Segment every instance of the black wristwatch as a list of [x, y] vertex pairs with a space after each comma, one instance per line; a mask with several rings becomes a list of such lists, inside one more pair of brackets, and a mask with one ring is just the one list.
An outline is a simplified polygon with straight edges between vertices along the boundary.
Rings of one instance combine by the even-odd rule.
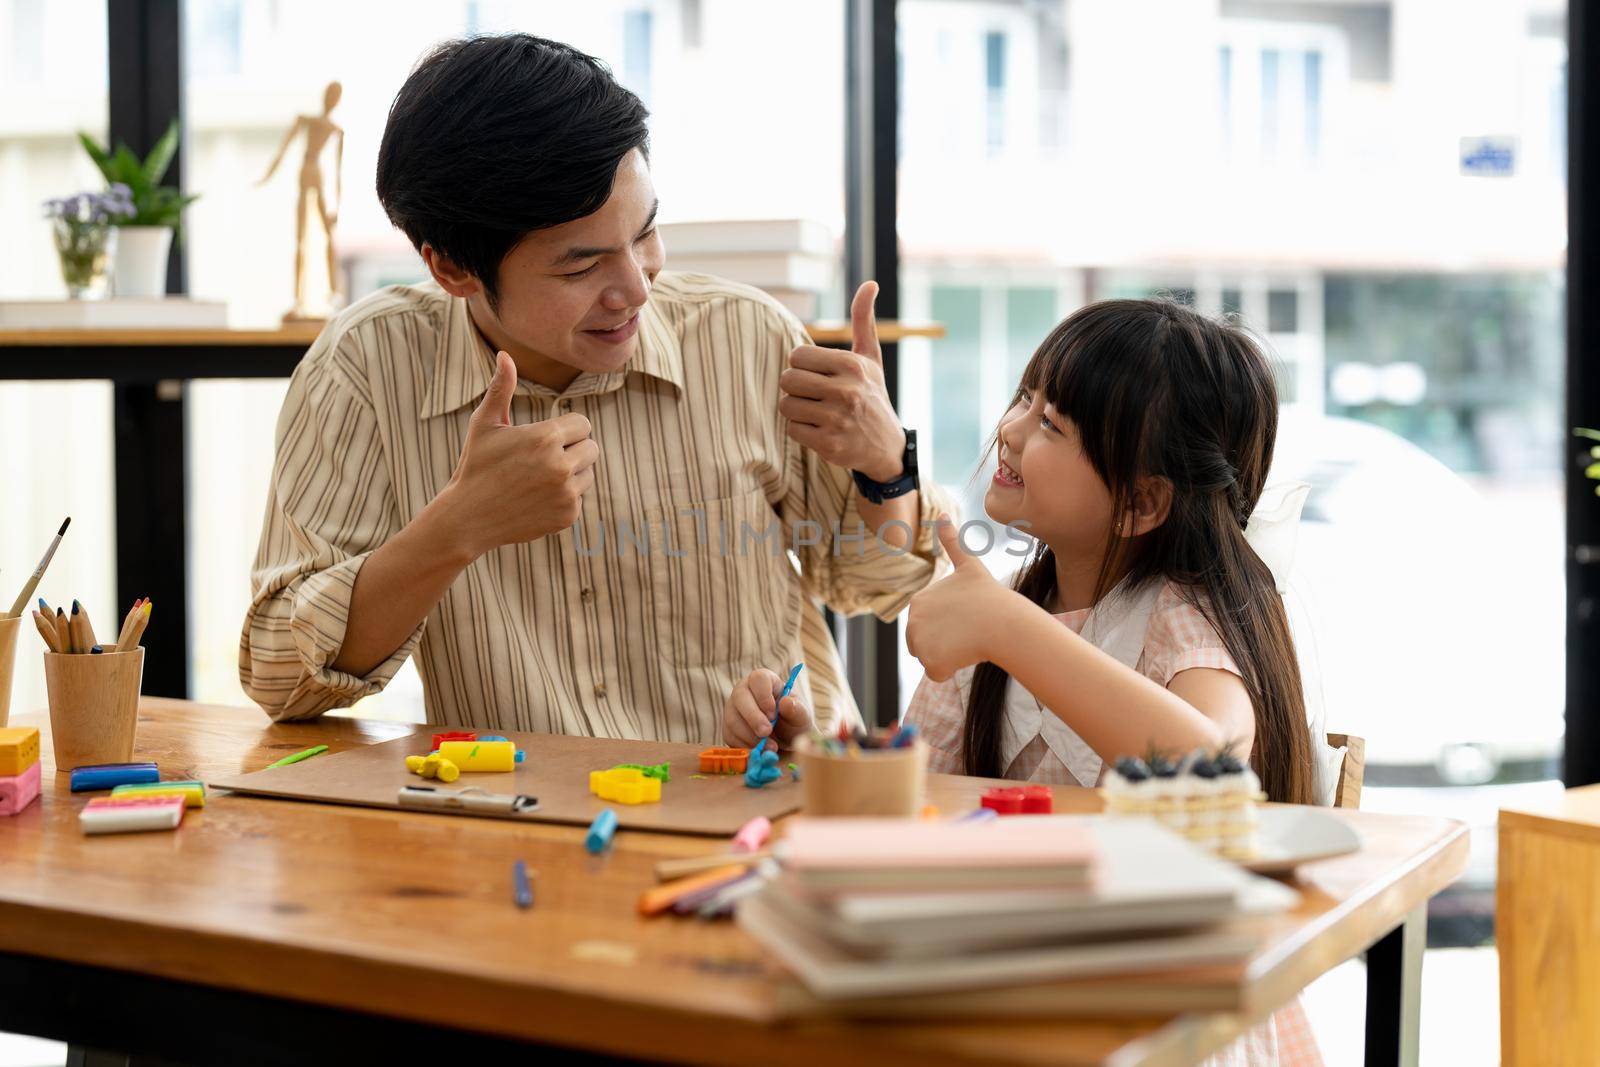
[[907, 429], [905, 433], [906, 442], [903, 458], [902, 474], [891, 482], [877, 482], [858, 471], [851, 471], [856, 485], [864, 498], [875, 505], [919, 490], [919, 479], [917, 457], [916, 431]]

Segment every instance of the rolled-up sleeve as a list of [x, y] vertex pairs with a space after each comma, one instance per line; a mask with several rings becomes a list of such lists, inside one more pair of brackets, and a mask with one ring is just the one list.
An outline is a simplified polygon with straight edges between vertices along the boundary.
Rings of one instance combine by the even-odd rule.
[[423, 624], [386, 660], [363, 677], [332, 668], [343, 644], [356, 577], [364, 561], [399, 525], [383, 453], [379, 422], [371, 403], [337, 350], [339, 344], [358, 345], [357, 337], [323, 338], [313, 347], [293, 377], [277, 426], [276, 454], [263, 528], [251, 577], [252, 598], [241, 637], [239, 668], [243, 690], [275, 720], [303, 719], [350, 704], [385, 687], [420, 641]]
[[[908, 548], [893, 547], [863, 522], [859, 509], [860, 498], [849, 470], [826, 462], [809, 449], [788, 440], [787, 494], [777, 508], [801, 565], [802, 580], [808, 592], [840, 615], [872, 614], [888, 622], [903, 612], [911, 597], [941, 575], [950, 566], [937, 547], [936, 523], [941, 513], [957, 516], [956, 505], [941, 488], [923, 478], [919, 493], [916, 529], [909, 531]], [[785, 317], [772, 342], [783, 348], [777, 363], [785, 366], [790, 350], [810, 341], [798, 321]]]

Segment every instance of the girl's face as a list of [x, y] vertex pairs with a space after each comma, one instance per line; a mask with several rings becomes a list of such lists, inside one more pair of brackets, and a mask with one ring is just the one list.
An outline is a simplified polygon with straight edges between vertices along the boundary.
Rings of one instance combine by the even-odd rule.
[[998, 435], [998, 468], [985, 497], [985, 511], [997, 522], [1016, 525], [1049, 546], [1060, 557], [1085, 561], [1098, 560], [1105, 548], [1107, 532], [1113, 523], [1113, 498], [1081, 448], [1076, 427], [1036, 393], [1025, 392], [1002, 418]]

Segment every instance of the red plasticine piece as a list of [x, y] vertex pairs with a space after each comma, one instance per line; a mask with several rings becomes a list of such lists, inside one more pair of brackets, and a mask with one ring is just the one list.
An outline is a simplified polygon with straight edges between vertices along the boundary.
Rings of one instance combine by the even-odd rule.
[[987, 790], [982, 796], [980, 802], [982, 807], [991, 809], [1002, 815], [1031, 814], [1048, 814], [1053, 812], [1053, 793], [1048, 786], [1033, 785], [1021, 787], [1000, 787]]
[[1024, 787], [1018, 790], [1022, 795], [1021, 809], [1024, 814], [1048, 814], [1053, 813], [1053, 794], [1049, 786], [1035, 785]]
[[443, 741], [477, 741], [477, 731], [451, 731], [432, 734], [432, 751], [438, 751]]
[[1022, 790], [1013, 788], [993, 788], [982, 794], [980, 802], [981, 806], [995, 811], [1001, 815], [1021, 814], [1023, 801]]

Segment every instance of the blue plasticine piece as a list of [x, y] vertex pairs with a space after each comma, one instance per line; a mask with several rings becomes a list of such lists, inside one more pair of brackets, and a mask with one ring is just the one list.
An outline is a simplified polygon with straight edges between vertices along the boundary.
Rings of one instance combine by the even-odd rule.
[[745, 785], [750, 788], [762, 788], [767, 784], [783, 777], [778, 767], [778, 753], [765, 745], [764, 741], [752, 750], [745, 775]]
[[609, 847], [617, 827], [617, 816], [610, 808], [601, 811], [592, 822], [585, 839], [585, 848], [592, 854], [599, 854]]
[[72, 769], [69, 780], [70, 792], [109, 790], [118, 785], [156, 783], [160, 778], [157, 766], [154, 762], [127, 763], [85, 766]]
[[524, 750], [515, 750], [515, 763], [522, 763], [525, 758], [525, 754]]
[[509, 739], [505, 737], [496, 735], [483, 735], [475, 739], [477, 740], [486, 742], [505, 741]]

